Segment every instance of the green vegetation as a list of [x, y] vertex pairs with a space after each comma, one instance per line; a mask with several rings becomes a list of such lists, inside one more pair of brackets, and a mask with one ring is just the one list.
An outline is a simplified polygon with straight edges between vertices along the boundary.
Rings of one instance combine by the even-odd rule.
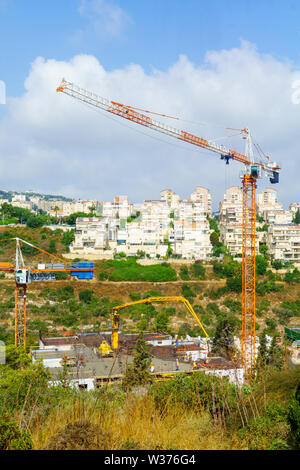
[[148, 345], [145, 340], [143, 333], [140, 333], [138, 337], [134, 351], [133, 358], [133, 363], [127, 366], [122, 384], [123, 390], [130, 390], [132, 387], [147, 384], [151, 382], [151, 377], [149, 372], [149, 368], [151, 360], [151, 356], [150, 354]]
[[299, 225], [300, 223], [300, 209], [298, 208], [295, 214], [293, 221], [293, 223]]
[[158, 265], [146, 266], [139, 265], [134, 257], [126, 260], [109, 260], [102, 263], [102, 272], [107, 272], [107, 278], [111, 281], [138, 281], [161, 282], [175, 281], [177, 277], [175, 270], [167, 263], [163, 263]]

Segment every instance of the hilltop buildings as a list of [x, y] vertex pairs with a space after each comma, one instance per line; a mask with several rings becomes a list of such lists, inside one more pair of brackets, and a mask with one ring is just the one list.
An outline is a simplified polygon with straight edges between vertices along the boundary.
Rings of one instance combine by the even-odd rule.
[[[45, 196], [29, 192], [23, 194], [1, 191], [0, 205], [9, 202], [14, 206], [35, 211], [41, 210], [56, 218], [57, 222], [63, 221], [72, 214], [77, 213], [89, 214], [89, 217], [79, 217], [76, 222], [75, 239], [69, 250], [75, 255], [90, 255], [109, 258], [120, 252], [128, 256], [146, 256], [153, 259], [163, 258], [168, 254], [176, 258], [191, 259], [209, 259], [213, 250], [210, 237], [213, 230], [210, 229], [209, 220], [212, 216], [212, 199], [209, 189], [198, 185], [188, 199], [183, 199], [170, 189], [162, 190], [158, 199], [147, 199], [138, 204], [130, 202], [127, 196], [114, 197], [113, 201], [81, 200], [76, 201], [49, 195]], [[300, 261], [300, 226], [294, 223], [295, 217], [300, 207], [300, 202], [291, 203], [289, 209], [285, 210], [277, 198], [277, 191], [271, 187], [257, 193], [256, 247], [258, 252], [260, 244], [267, 244], [271, 258], [294, 262]], [[227, 188], [219, 207], [218, 223], [220, 232], [220, 240], [234, 257], [242, 254], [242, 218], [243, 214], [242, 191], [238, 185]], [[68, 231], [68, 227], [61, 227]]]
[[135, 256], [142, 253], [151, 258], [158, 258], [166, 256], [168, 250], [175, 256], [191, 259], [205, 259], [210, 256], [212, 249], [210, 241], [210, 231], [207, 217], [211, 215], [212, 201], [210, 193], [206, 188], [198, 187], [192, 194], [190, 199], [183, 200], [169, 189], [162, 191], [160, 199], [145, 200], [142, 204], [137, 205], [131, 204], [126, 196], [115, 197], [113, 202], [105, 202], [101, 203], [102, 218], [78, 218], [76, 225], [75, 240], [71, 247], [71, 252], [89, 254], [95, 253], [110, 254], [122, 252], [129, 256]]

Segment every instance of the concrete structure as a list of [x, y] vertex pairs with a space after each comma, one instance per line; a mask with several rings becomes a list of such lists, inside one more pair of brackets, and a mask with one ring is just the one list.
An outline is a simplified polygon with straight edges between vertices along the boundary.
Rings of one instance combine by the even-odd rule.
[[113, 202], [101, 204], [102, 218], [79, 218], [76, 222], [75, 240], [70, 248], [71, 253], [84, 254], [93, 254], [98, 253], [100, 257], [109, 254], [124, 252], [129, 256], [135, 256], [142, 252], [151, 258], [165, 257], [169, 246], [175, 255], [187, 259], [205, 259], [210, 256], [212, 249], [210, 241], [210, 230], [207, 216], [211, 209], [211, 197], [207, 189], [198, 187], [194, 194], [195, 201], [189, 200], [182, 201], [179, 196], [175, 194], [170, 190], [161, 191], [161, 199], [145, 200], [143, 204], [134, 206], [129, 203], [126, 196], [115, 198]]
[[275, 225], [270, 225], [268, 229], [267, 238], [267, 242], [269, 249], [269, 253], [273, 259], [280, 259], [286, 261], [296, 262], [300, 262], [300, 225], [292, 225], [279, 224]]
[[206, 188], [199, 186], [192, 192], [190, 198], [192, 202], [196, 202], [201, 204], [204, 210], [205, 216], [207, 216], [211, 217], [212, 213], [212, 199], [210, 191]]

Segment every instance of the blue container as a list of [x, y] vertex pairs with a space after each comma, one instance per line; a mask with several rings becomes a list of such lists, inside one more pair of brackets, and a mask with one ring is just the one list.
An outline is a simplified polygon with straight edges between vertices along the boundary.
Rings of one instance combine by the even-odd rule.
[[88, 280], [93, 279], [93, 276], [94, 262], [88, 262], [82, 261], [72, 265], [73, 268], [85, 269], [89, 269], [91, 271], [84, 271], [80, 272], [76, 271], [71, 271], [71, 276], [76, 276], [79, 280], [88, 279]]

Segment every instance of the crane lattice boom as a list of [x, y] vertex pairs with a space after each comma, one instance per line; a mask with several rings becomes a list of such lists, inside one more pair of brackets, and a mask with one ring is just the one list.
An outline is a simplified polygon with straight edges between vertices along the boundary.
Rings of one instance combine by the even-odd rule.
[[180, 140], [221, 155], [221, 159], [228, 164], [230, 159], [245, 164], [245, 169], [242, 182], [243, 188], [243, 207], [242, 256], [242, 336], [241, 341], [242, 361], [246, 374], [248, 368], [254, 367], [255, 357], [255, 270], [256, 230], [255, 226], [256, 212], [256, 185], [257, 179], [267, 176], [272, 184], [279, 183], [279, 172], [280, 168], [265, 155], [261, 155], [256, 163], [254, 159], [252, 145], [252, 137], [249, 129], [244, 128], [239, 131], [246, 140], [246, 149], [244, 154], [217, 144], [188, 132], [171, 127], [153, 119], [137, 111], [139, 109], [103, 98], [63, 79], [57, 90], [91, 106], [102, 109], [108, 112]]

